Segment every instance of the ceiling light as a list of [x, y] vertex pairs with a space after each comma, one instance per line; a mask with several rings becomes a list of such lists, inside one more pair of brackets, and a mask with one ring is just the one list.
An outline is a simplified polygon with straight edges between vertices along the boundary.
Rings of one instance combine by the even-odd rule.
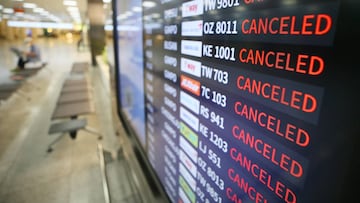
[[142, 5], [145, 7], [150, 8], [155, 6], [157, 4], [155, 2], [149, 1], [144, 1]]
[[60, 23], [42, 22], [38, 22], [20, 21], [8, 21], [7, 25], [10, 27], [19, 27], [36, 28], [49, 28], [66, 29], [73, 29], [73, 24], [71, 23]]
[[45, 12], [41, 12], [40, 15], [44, 16], [48, 16], [49, 14], [49, 12], [47, 11], [43, 11]]
[[23, 6], [25, 8], [36, 8], [37, 7], [36, 4], [32, 3], [24, 3]]
[[77, 2], [75, 1], [68, 0], [64, 0], [63, 3], [64, 5], [69, 6], [76, 6], [77, 4]]
[[133, 12], [129, 11], [126, 11], [125, 14], [128, 18], [130, 16], [133, 15]]
[[133, 10], [135, 12], [141, 12], [142, 11], [141, 7], [133, 7], [132, 11]]
[[42, 8], [36, 7], [38, 8], [34, 8], [33, 11], [33, 12], [38, 13], [40, 13], [46, 11]]
[[11, 8], [4, 8], [3, 11], [3, 13], [10, 14], [14, 13], [14, 10]]
[[69, 12], [72, 11], [79, 11], [78, 7], [67, 7], [67, 9]]

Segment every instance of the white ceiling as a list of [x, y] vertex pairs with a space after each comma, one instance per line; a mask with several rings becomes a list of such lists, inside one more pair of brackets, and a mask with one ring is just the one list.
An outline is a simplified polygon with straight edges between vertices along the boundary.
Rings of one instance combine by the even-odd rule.
[[[0, 18], [2, 12], [2, 18], [4, 19], [8, 18], [12, 20], [32, 21], [55, 22], [73, 23], [74, 21], [68, 12], [67, 7], [63, 3], [64, 0], [25, 0], [21, 1], [17, 0], [0, 0], [0, 4], [3, 8], [0, 11]], [[77, 2], [77, 7], [78, 7], [82, 22], [83, 23], [88, 19], [87, 15], [87, 11], [88, 5], [87, 0], [72, 0]], [[47, 16], [46, 13], [41, 15], [32, 9], [24, 7], [25, 3], [31, 3], [35, 4], [37, 8], [42, 8], [48, 12]], [[19, 13], [15, 15], [15, 13], [11, 14], [5, 14], [4, 12], [5, 8], [24, 8], [23, 14]], [[111, 5], [108, 5], [108, 8], [104, 10], [109, 10]], [[58, 18], [58, 21], [54, 20]]]

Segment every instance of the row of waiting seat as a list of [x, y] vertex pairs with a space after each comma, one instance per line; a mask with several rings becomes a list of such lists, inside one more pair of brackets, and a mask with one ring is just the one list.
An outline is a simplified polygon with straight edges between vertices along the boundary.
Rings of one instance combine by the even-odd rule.
[[94, 106], [92, 102], [91, 93], [90, 95], [91, 86], [87, 79], [86, 75], [89, 65], [87, 62], [74, 62], [69, 75], [65, 80], [63, 84], [61, 89], [60, 94], [57, 100], [56, 106], [51, 118], [52, 119], [52, 123], [48, 131], [49, 135], [60, 134], [48, 147], [48, 152], [53, 152], [53, 146], [63, 137], [68, 133], [72, 139], [76, 138], [78, 130], [84, 130], [98, 136], [98, 139], [102, 139], [102, 135], [88, 126], [86, 118], [80, 118], [80, 116], [90, 114], [94, 112]]
[[[43, 69], [43, 65], [42, 67], [31, 68], [17, 71], [16, 72], [12, 72], [10, 76], [10, 82], [6, 83], [0, 85], [0, 102], [4, 102], [9, 99], [12, 95], [16, 94], [25, 97], [25, 93], [20, 90], [21, 86], [25, 83], [27, 83], [27, 85], [33, 85], [27, 80], [31, 77], [35, 75], [42, 69]], [[31, 98], [26, 98], [29, 99]]]

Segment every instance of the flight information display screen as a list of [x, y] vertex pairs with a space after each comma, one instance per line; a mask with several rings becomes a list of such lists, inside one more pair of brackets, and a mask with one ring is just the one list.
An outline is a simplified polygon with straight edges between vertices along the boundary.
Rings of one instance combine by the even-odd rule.
[[156, 173], [171, 202], [187, 203], [230, 202], [240, 203], [245, 202], [283, 202], [288, 203], [337, 202], [344, 196], [352, 162], [354, 138], [358, 133], [355, 104], [352, 87], [356, 77], [344, 70], [350, 68], [348, 58], [344, 56], [342, 40], [346, 37], [338, 27], [339, 21], [343, 22], [342, 3], [338, 0], [192, 0], [188, 1], [158, 0], [142, 2], [143, 74], [143, 96], [145, 120], [144, 150], [147, 159]]

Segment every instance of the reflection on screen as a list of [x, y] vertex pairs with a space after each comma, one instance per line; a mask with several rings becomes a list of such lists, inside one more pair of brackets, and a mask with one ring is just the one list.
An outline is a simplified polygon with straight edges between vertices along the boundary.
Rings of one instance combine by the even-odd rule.
[[120, 97], [119, 101], [126, 118], [133, 127], [142, 145], [145, 146], [145, 129], [144, 96], [143, 71], [143, 56], [142, 33], [141, 1], [128, 0], [130, 1], [122, 1], [118, 6], [117, 16], [118, 46], [119, 51], [118, 55], [119, 65], [119, 93]]

